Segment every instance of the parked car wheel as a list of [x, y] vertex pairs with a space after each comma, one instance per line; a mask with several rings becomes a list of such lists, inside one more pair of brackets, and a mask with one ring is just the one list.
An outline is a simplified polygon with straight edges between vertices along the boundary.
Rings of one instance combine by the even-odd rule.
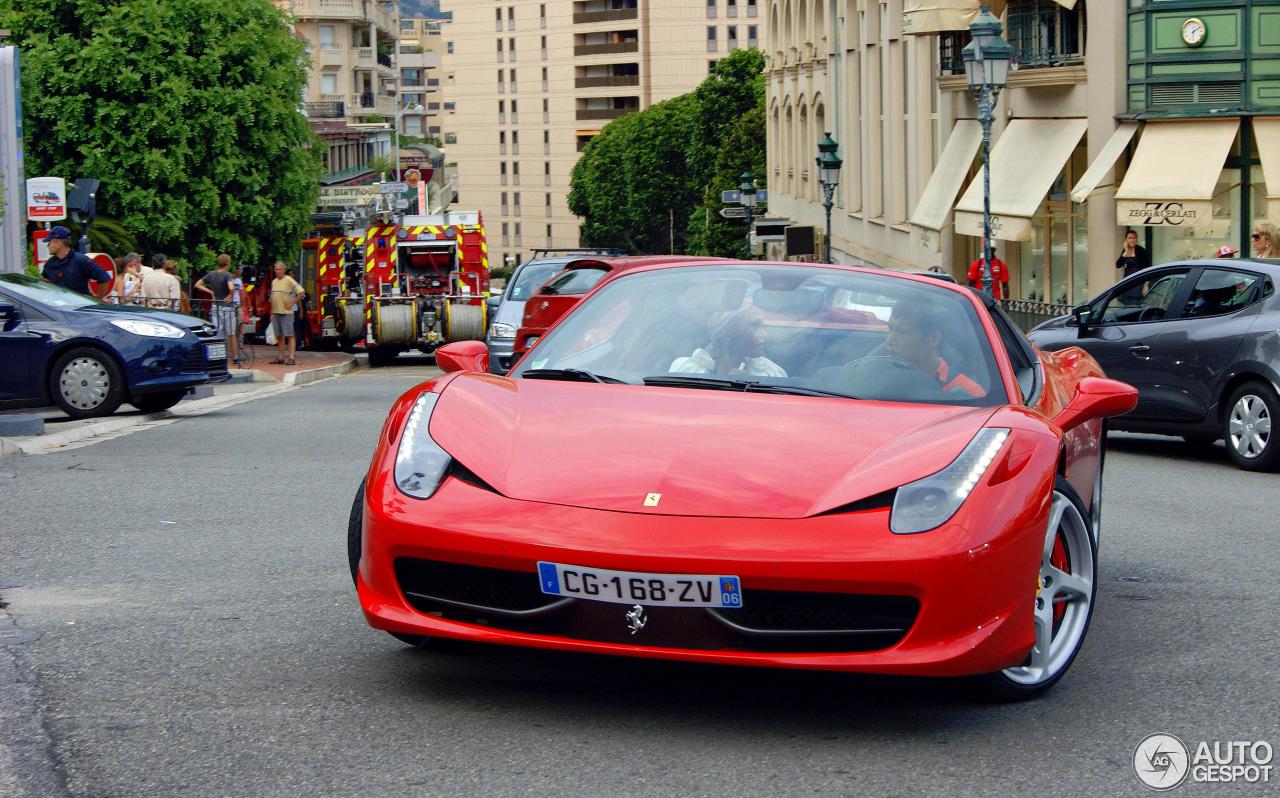
[[59, 407], [69, 416], [75, 419], [112, 415], [123, 401], [123, 377], [119, 368], [113, 359], [103, 351], [92, 347], [77, 347], [61, 355], [55, 362], [50, 375], [50, 394]]
[[1258, 471], [1274, 471], [1280, 468], [1280, 447], [1273, 434], [1272, 423], [1280, 414], [1280, 400], [1269, 386], [1261, 382], [1248, 382], [1235, 391], [1228, 402], [1224, 423], [1224, 436], [1226, 440], [1228, 454], [1234, 463], [1242, 469]]
[[1039, 585], [1035, 598], [1035, 645], [1022, 665], [982, 677], [979, 684], [990, 696], [1004, 700], [1025, 700], [1039, 696], [1055, 684], [1066, 672], [1081, 648], [1089, 627], [1096, 596], [1097, 549], [1088, 513], [1079, 497], [1066, 480], [1058, 476], [1055, 483], [1039, 575]]
[[166, 410], [176, 405], [187, 393], [186, 389], [151, 393], [140, 396], [129, 403], [144, 413], [154, 413]]

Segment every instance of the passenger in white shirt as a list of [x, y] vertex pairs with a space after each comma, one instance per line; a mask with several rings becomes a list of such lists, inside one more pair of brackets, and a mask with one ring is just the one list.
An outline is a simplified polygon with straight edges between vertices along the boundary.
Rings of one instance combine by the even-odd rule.
[[713, 314], [709, 322], [709, 342], [705, 347], [696, 349], [690, 356], [678, 358], [671, 364], [670, 372], [677, 373], [787, 377], [786, 371], [777, 364], [764, 356], [766, 336], [764, 324], [765, 314], [748, 300], [734, 311], [724, 311]]

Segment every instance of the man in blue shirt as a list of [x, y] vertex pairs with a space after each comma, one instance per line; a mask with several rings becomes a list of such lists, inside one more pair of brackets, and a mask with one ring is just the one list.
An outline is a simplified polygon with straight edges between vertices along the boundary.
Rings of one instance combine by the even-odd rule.
[[58, 286], [90, 296], [89, 280], [105, 283], [112, 281], [111, 274], [71, 246], [69, 229], [60, 225], [51, 228], [46, 239], [50, 255], [43, 268], [42, 275], [44, 279]]

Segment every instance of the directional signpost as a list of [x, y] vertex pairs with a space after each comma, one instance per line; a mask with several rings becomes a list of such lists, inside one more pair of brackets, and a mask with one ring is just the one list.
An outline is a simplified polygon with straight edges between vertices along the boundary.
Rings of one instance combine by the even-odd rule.
[[384, 182], [378, 185], [381, 194], [401, 194], [408, 190], [409, 186], [404, 182]]
[[719, 213], [724, 219], [744, 219], [748, 216], [746, 208], [739, 206], [728, 206], [721, 209]]

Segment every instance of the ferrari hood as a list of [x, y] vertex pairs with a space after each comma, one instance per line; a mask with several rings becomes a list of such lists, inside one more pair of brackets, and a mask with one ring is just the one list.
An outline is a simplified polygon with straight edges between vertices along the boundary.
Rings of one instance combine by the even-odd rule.
[[451, 381], [436, 404], [430, 425], [430, 436], [454, 458], [502, 494], [510, 498], [604, 510], [688, 516], [798, 518], [832, 510], [936, 472], [952, 461], [994, 412], [993, 408], [935, 406], [678, 388], [530, 380], [466, 373]]

